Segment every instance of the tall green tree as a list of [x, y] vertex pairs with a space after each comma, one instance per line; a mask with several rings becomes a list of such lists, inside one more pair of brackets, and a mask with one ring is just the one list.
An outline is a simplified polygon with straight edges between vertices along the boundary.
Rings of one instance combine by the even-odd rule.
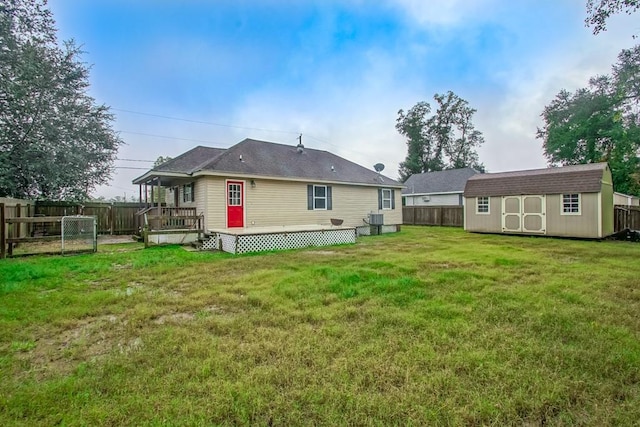
[[572, 92], [561, 90], [543, 112], [544, 126], [538, 129], [537, 137], [542, 139], [545, 157], [550, 165], [566, 165], [607, 161], [611, 167], [615, 190], [625, 193], [640, 195], [640, 119], [638, 112], [640, 69], [640, 45], [632, 49], [621, 51], [611, 75], [600, 76], [590, 79], [588, 87]]
[[111, 126], [114, 117], [106, 106], [97, 104], [88, 94], [89, 68], [81, 59], [82, 51], [72, 40], [58, 43], [54, 19], [44, 0], [0, 0], [0, 195], [25, 198], [85, 200], [96, 186], [108, 182], [121, 140]]
[[587, 17], [584, 21], [588, 27], [593, 27], [593, 34], [597, 34], [603, 31], [606, 31], [606, 22], [611, 15], [617, 14], [623, 12], [627, 14], [631, 14], [637, 11], [640, 7], [640, 0], [587, 0]]
[[434, 99], [437, 109], [432, 116], [431, 104], [424, 101], [419, 102], [406, 112], [399, 109], [396, 125], [398, 132], [407, 138], [407, 156], [400, 166], [399, 174], [403, 182], [412, 174], [456, 168], [469, 167], [484, 171], [484, 166], [480, 163], [476, 150], [484, 141], [482, 133], [474, 128], [472, 120], [475, 109], [469, 107], [468, 102], [449, 90], [446, 94], [435, 94]]

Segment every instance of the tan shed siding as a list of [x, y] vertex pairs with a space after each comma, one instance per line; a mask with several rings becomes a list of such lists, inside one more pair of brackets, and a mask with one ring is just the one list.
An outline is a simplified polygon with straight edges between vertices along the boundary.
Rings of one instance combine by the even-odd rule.
[[580, 215], [562, 215], [562, 194], [547, 195], [547, 235], [554, 236], [571, 237], [598, 238], [598, 227], [599, 213], [598, 213], [600, 193], [580, 193], [580, 207], [581, 211]]
[[465, 231], [499, 233], [502, 231], [501, 218], [501, 197], [489, 197], [489, 214], [476, 214], [476, 197], [467, 197], [465, 201], [464, 216], [465, 214]]
[[[246, 193], [246, 227], [256, 227], [286, 225], [329, 224], [331, 218], [344, 219], [344, 226], [357, 226], [364, 225], [363, 218], [367, 218], [369, 211], [378, 212], [378, 197], [377, 188], [332, 184], [332, 210], [307, 210], [307, 183], [263, 180], [255, 180], [256, 184], [255, 189], [247, 184]], [[396, 209], [379, 211], [384, 214], [385, 224], [402, 224], [401, 193], [397, 188], [395, 194]]]
[[600, 197], [601, 197], [602, 221], [602, 237], [606, 237], [614, 233], [614, 195], [611, 172], [609, 168], [607, 168], [604, 173], [603, 178], [602, 189]]

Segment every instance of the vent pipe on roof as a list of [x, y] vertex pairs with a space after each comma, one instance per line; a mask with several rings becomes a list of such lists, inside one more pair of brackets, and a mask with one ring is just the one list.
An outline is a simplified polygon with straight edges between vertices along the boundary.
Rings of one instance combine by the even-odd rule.
[[304, 146], [302, 142], [302, 134], [300, 134], [298, 140], [299, 138], [299, 143], [297, 145], [297, 149], [298, 153], [302, 153], [304, 150]]

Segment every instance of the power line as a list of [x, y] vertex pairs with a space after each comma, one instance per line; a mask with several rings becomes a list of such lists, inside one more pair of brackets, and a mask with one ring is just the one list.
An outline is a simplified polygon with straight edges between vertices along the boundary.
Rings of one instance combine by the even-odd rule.
[[188, 141], [195, 142], [200, 142], [209, 144], [224, 145], [218, 142], [210, 141], [195, 139], [175, 137], [164, 135], [151, 134], [147, 133], [130, 131], [121, 130], [117, 132], [123, 133], [154, 137], [159, 138]]
[[115, 108], [111, 107], [112, 110], [117, 111], [128, 113], [160, 118], [172, 120], [188, 122], [193, 123], [203, 124], [222, 127], [252, 130], [281, 133], [298, 134], [298, 131], [291, 131], [270, 129], [249, 127], [234, 125], [223, 124], [219, 123], [196, 120], [180, 118], [149, 113], [135, 111], [123, 109]]
[[120, 161], [138, 162], [143, 162], [154, 163], [154, 161], [153, 160], [149, 160], [131, 159], [122, 159], [118, 158], [115, 160]]
[[132, 167], [118, 166], [114, 166], [114, 169], [121, 169], [138, 170], [149, 170], [149, 168]]

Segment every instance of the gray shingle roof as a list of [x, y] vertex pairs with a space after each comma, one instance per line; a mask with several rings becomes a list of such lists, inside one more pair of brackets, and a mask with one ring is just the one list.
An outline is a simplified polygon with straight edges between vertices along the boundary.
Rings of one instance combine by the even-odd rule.
[[523, 195], [550, 194], [577, 193], [600, 192], [602, 185], [603, 173], [608, 167], [607, 163], [593, 163], [552, 168], [496, 173], [478, 174], [468, 179], [464, 193], [464, 197]]
[[212, 159], [223, 153], [226, 149], [198, 146], [152, 169], [155, 171], [164, 172], [173, 172], [189, 174], [202, 167], [203, 164], [211, 162]]
[[401, 192], [406, 195], [411, 194], [457, 193], [456, 192], [460, 193], [464, 191], [466, 182], [470, 177], [479, 173], [479, 172], [471, 168], [454, 169], [416, 174], [410, 176], [405, 183], [406, 188]]
[[282, 178], [315, 180], [399, 187], [403, 185], [397, 181], [326, 151], [305, 148], [300, 153], [296, 146], [249, 139], [246, 139], [227, 149], [221, 149], [205, 147], [197, 147], [155, 168], [152, 172], [177, 172], [191, 175], [201, 172], [229, 173], [236, 175], [262, 176]]

